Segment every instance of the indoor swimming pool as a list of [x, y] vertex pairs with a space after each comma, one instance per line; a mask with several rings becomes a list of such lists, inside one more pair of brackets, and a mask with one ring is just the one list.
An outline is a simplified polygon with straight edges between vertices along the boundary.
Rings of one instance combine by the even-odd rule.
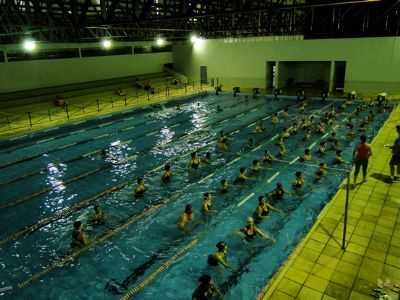
[[[190, 299], [200, 274], [210, 274], [228, 300], [253, 299], [311, 227], [321, 210], [336, 192], [351, 165], [352, 152], [359, 139], [359, 128], [364, 122], [367, 138], [371, 141], [387, 118], [391, 109], [382, 110], [356, 101], [348, 104], [338, 99], [324, 100], [317, 98], [308, 101], [303, 114], [295, 97], [281, 97], [277, 100], [269, 96], [234, 95], [225, 93], [218, 96], [202, 93], [192, 97], [107, 116], [0, 142], [0, 215], [2, 222], [0, 238], [0, 295], [6, 299], [122, 299], [130, 290], [135, 299]], [[249, 168], [255, 159], [260, 160], [267, 148], [277, 157], [279, 149], [277, 142], [283, 130], [292, 127], [306, 116], [313, 117], [316, 124], [327, 112], [337, 112], [336, 120], [322, 133], [312, 131], [305, 139], [305, 132], [300, 129], [286, 141], [287, 154], [256, 173], [247, 172], [252, 178], [244, 184], [232, 184], [241, 167]], [[279, 181], [289, 192], [284, 199], [274, 204], [281, 212], [273, 212], [257, 226], [277, 241], [254, 240], [246, 243], [237, 233], [256, 209], [258, 196], [272, 190]], [[70, 251], [72, 224], [76, 219], [86, 224], [93, 214], [93, 206], [98, 204], [106, 215], [105, 225], [86, 225], [86, 233], [93, 244], [77, 252]], [[219, 269], [207, 266], [207, 256], [216, 251], [215, 244], [224, 240], [228, 246], [228, 261], [232, 269]], [[347, 164], [334, 165], [335, 153], [328, 145], [326, 155], [316, 154], [320, 142], [329, 140], [334, 130]], [[177, 220], [187, 204], [191, 204], [194, 211], [194, 220], [189, 234], [183, 234], [177, 227]], [[189, 157], [194, 150], [201, 159], [210, 151], [211, 159], [196, 170], [188, 171]], [[202, 197], [207, 191], [213, 194], [213, 212], [207, 215], [201, 213]], [[136, 199], [133, 195], [137, 177], [144, 177], [146, 188], [145, 196]], [[299, 192], [292, 191], [291, 185], [297, 171], [303, 172], [306, 182]], [[217, 143], [221, 130], [229, 139], [229, 152], [218, 151]], [[163, 184], [160, 179], [166, 163], [170, 163], [173, 174], [170, 184]], [[332, 167], [318, 182], [313, 179], [321, 161]], [[229, 192], [222, 194], [218, 192], [222, 178], [229, 182]], [[303, 162], [298, 158], [309, 148], [313, 157], [310, 162]], [[355, 135], [349, 139], [349, 122], [354, 125]], [[255, 128], [261, 124], [267, 129], [256, 134]], [[271, 120], [276, 112], [279, 120], [275, 125]], [[288, 116], [283, 116], [284, 109], [288, 107]], [[367, 121], [370, 110], [374, 116]]]

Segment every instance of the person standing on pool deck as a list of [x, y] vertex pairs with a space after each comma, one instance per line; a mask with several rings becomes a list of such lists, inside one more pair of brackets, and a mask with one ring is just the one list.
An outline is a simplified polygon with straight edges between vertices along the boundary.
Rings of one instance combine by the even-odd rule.
[[398, 136], [393, 145], [387, 145], [385, 146], [391, 148], [392, 152], [392, 157], [390, 161], [390, 168], [391, 180], [394, 181], [398, 179], [395, 175], [395, 168], [397, 165], [397, 175], [399, 175], [400, 173], [400, 125], [396, 125], [396, 130], [398, 134]]
[[370, 156], [372, 156], [372, 152], [371, 148], [369, 144], [367, 144], [367, 139], [365, 135], [361, 135], [360, 138], [360, 143], [358, 144], [353, 152], [353, 161], [355, 165], [354, 180], [354, 186], [356, 183], [357, 179], [361, 166], [362, 168], [363, 178], [363, 182], [367, 181], [366, 180], [367, 173], [368, 163]]

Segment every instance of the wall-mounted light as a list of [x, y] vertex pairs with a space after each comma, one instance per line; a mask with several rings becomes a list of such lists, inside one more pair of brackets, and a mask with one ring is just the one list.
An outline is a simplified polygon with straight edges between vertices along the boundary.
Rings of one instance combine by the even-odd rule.
[[31, 39], [27, 39], [23, 41], [22, 45], [24, 50], [28, 52], [33, 52], [37, 47], [37, 42], [35, 40]]
[[156, 39], [156, 45], [160, 47], [165, 45], [166, 44], [166, 40], [164, 38], [160, 37], [159, 37], [157, 38]]
[[110, 49], [112, 46], [112, 41], [109, 39], [103, 39], [101, 42], [102, 47], [105, 49]]

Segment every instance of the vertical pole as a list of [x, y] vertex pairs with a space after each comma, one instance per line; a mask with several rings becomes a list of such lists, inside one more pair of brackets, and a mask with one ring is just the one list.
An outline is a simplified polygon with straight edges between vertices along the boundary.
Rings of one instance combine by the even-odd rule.
[[346, 246], [346, 235], [347, 231], [348, 213], [349, 198], [350, 188], [350, 173], [348, 170], [347, 174], [346, 193], [345, 204], [344, 223], [343, 230], [342, 249], [345, 250]]
[[70, 118], [69, 113], [68, 104], [65, 105], [65, 110], [67, 117], [68, 121]]
[[151, 92], [147, 91], [147, 99], [149, 102], [150, 98], [150, 93]]
[[30, 128], [32, 128], [32, 123], [31, 112], [26, 113], [28, 114], [28, 116]]
[[195, 88], [195, 81], [193, 79], [192, 83], [193, 91]]
[[97, 98], [96, 100], [97, 104], [97, 108], [98, 112], [100, 112], [100, 108], [99, 99]]
[[48, 111], [48, 115], [49, 121], [53, 120], [51, 118], [51, 112], [49, 107]]
[[187, 85], [186, 81], [184, 85], [185, 89], [185, 94], [187, 94]]
[[125, 106], [127, 106], [127, 96], [125, 94], [124, 101]]
[[111, 98], [111, 103], [113, 109], [114, 107], [114, 102]]

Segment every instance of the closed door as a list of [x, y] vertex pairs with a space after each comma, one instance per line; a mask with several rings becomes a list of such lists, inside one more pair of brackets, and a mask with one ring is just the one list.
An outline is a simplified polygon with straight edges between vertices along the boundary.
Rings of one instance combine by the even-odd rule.
[[200, 77], [201, 83], [207, 84], [208, 83], [207, 72], [207, 66], [200, 66]]

